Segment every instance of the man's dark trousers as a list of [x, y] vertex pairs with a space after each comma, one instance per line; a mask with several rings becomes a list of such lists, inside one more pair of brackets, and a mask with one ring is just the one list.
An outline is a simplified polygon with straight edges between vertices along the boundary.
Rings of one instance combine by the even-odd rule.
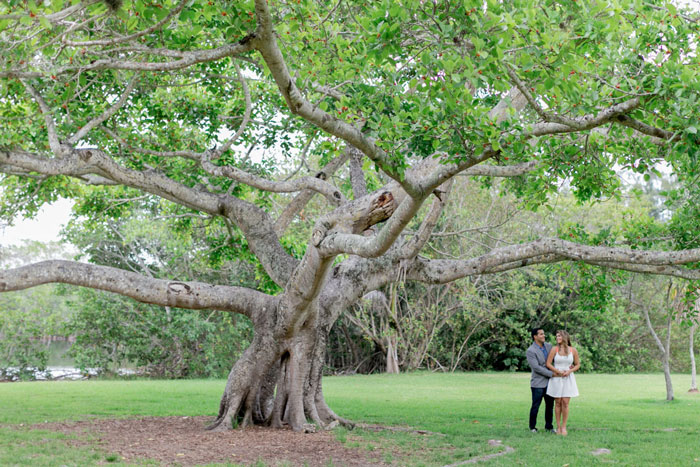
[[532, 397], [532, 404], [530, 412], [529, 425], [530, 429], [536, 428], [537, 415], [543, 398], [545, 402], [545, 429], [548, 430], [553, 429], [553, 418], [554, 398], [546, 394], [547, 387], [539, 388], [531, 387]]

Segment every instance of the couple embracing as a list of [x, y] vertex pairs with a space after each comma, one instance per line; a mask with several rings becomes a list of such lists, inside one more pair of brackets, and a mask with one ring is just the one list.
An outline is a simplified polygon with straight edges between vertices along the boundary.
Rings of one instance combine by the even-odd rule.
[[[527, 360], [532, 370], [531, 381], [532, 403], [529, 420], [529, 427], [532, 432], [537, 432], [536, 424], [539, 408], [543, 398], [545, 402], [545, 431], [567, 436], [566, 424], [568, 419], [570, 398], [579, 395], [574, 374], [580, 367], [580, 363], [577, 350], [570, 345], [570, 336], [566, 331], [560, 330], [556, 332], [556, 344], [555, 348], [545, 340], [545, 334], [542, 328], [534, 328], [531, 332], [533, 343], [527, 350], [526, 354]], [[553, 426], [553, 409], [555, 405], [557, 431]]]

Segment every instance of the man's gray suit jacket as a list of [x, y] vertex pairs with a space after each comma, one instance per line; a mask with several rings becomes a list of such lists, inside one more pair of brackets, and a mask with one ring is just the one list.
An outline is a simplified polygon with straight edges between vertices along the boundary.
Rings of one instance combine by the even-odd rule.
[[[542, 388], [547, 387], [549, 380], [553, 374], [546, 366], [546, 359], [539, 346], [535, 342], [527, 349], [526, 354], [527, 360], [532, 370], [531, 377], [531, 387], [536, 388]], [[551, 344], [545, 342], [544, 345], [548, 355], [552, 348]]]

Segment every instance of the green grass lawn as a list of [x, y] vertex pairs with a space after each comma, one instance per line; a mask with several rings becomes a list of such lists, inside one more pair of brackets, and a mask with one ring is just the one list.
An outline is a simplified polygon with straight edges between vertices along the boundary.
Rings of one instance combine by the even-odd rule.
[[[337, 412], [354, 419], [360, 419], [373, 423], [400, 425], [404, 424], [446, 434], [446, 442], [458, 449], [435, 459], [445, 464], [459, 461], [459, 454], [481, 453], [489, 439], [501, 439], [504, 444], [515, 448], [516, 452], [488, 461], [494, 465], [531, 465], [572, 466], [614, 463], [625, 465], [700, 465], [700, 396], [686, 392], [690, 385], [690, 377], [683, 375], [674, 375], [675, 401], [666, 403], [664, 382], [662, 374], [620, 375], [594, 375], [580, 374], [577, 379], [581, 396], [571, 401], [568, 438], [541, 432], [534, 435], [527, 430], [530, 401], [529, 373], [490, 373], [444, 374], [416, 373], [401, 376], [384, 375], [329, 378], [323, 382], [329, 403]], [[612, 453], [594, 457], [590, 452], [600, 448], [610, 449]], [[542, 405], [538, 426], [543, 429], [544, 417]]]
[[[330, 377], [324, 379], [324, 388], [329, 405], [340, 415], [358, 421], [374, 424], [407, 426], [442, 433], [446, 436], [425, 436], [407, 433], [336, 430], [338, 439], [361, 449], [379, 449], [398, 465], [443, 465], [503, 449], [489, 446], [487, 440], [498, 439], [516, 451], [488, 461], [490, 465], [573, 466], [612, 463], [623, 465], [700, 465], [700, 396], [687, 393], [690, 376], [674, 375], [676, 401], [666, 402], [662, 374], [622, 375], [577, 375], [581, 396], [572, 400], [568, 437], [528, 432], [527, 422], [530, 400], [529, 375], [524, 373], [478, 373], [456, 374], [413, 373], [415, 374]], [[27, 425], [51, 421], [72, 420], [90, 417], [117, 417], [183, 415], [214, 415], [225, 383], [219, 380], [150, 381], [133, 380], [129, 381], [97, 381], [0, 384], [0, 465], [80, 465], [104, 462], [109, 454], [96, 450], [78, 450], [65, 446], [64, 436], [42, 430], [28, 430]], [[590, 452], [599, 448], [611, 449], [611, 453], [595, 457]], [[539, 426], [543, 427], [543, 406]]]

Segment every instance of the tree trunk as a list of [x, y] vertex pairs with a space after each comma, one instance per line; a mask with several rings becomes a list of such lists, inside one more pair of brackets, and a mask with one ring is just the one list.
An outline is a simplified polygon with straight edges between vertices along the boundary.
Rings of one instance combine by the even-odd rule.
[[[383, 192], [345, 212], [346, 222], [318, 222], [304, 256], [288, 280], [285, 289], [273, 309], [265, 308], [253, 316], [254, 338], [250, 346], [232, 368], [220, 404], [218, 416], [209, 428], [213, 430], [224, 430], [239, 426], [244, 427], [254, 423], [276, 427], [289, 426], [296, 431], [315, 431], [317, 426], [324, 429], [340, 423], [351, 424], [338, 416], [326, 404], [323, 396], [321, 380], [328, 332], [340, 313], [359, 299], [365, 287], [364, 281], [357, 271], [349, 271], [349, 283], [342, 286], [329, 286], [327, 280], [343, 281], [337, 268], [329, 275], [335, 255], [322, 255], [317, 247], [329, 233], [329, 227], [337, 228], [336, 233], [352, 226], [362, 232], [376, 223], [387, 219], [393, 213], [395, 200], [390, 192]], [[335, 291], [330, 293], [335, 299], [323, 299], [323, 288]], [[316, 426], [307, 423], [307, 419], [313, 421]]]
[[666, 387], [666, 394], [667, 392], [666, 401], [670, 401], [674, 400], [674, 396], [671, 378], [670, 368], [670, 364], [668, 354], [665, 354], [663, 361], [663, 365]]
[[223, 430], [255, 424], [268, 425], [278, 428], [288, 426], [295, 431], [313, 432], [318, 428], [329, 429], [340, 423], [352, 424], [338, 416], [326, 405], [323, 395], [321, 381], [325, 356], [327, 335], [330, 326], [310, 317], [304, 325], [290, 336], [282, 336], [257, 325], [253, 342], [231, 369], [220, 404], [219, 414], [216, 419], [208, 428], [212, 430]]
[[399, 374], [399, 369], [397, 352], [395, 340], [395, 337], [391, 336], [387, 338], [388, 343], [386, 353], [386, 373], [395, 374]]
[[666, 340], [664, 348], [664, 372], [666, 385], [666, 389], [667, 395], [666, 400], [670, 401], [674, 400], [674, 396], [671, 378], [670, 369], [670, 349], [671, 339], [672, 317], [670, 313], [667, 319], [667, 327]]
[[697, 317], [690, 330], [689, 341], [689, 347], [691, 367], [691, 386], [688, 392], [695, 393], [699, 392], [697, 387], [696, 376], [696, 365], [694, 351], [694, 336], [699, 324]]
[[667, 393], [666, 400], [671, 402], [674, 398], [672, 383], [670, 371], [670, 340], [672, 320], [672, 316], [669, 314], [667, 321], [667, 331], [665, 344], [662, 342], [654, 329], [650, 319], [649, 312], [646, 306], [642, 306], [642, 308], [647, 326], [657, 345], [662, 355], [662, 359]]

